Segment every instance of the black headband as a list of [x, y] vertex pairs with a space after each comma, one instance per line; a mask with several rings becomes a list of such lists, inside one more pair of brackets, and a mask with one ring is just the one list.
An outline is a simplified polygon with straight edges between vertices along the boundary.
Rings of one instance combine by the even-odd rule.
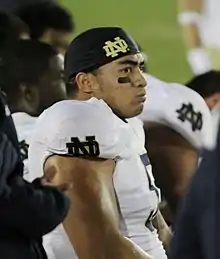
[[74, 77], [77, 73], [90, 71], [99, 67], [103, 65], [111, 62], [121, 57], [131, 54], [135, 54], [140, 52], [137, 45], [133, 40], [123, 29], [116, 27], [99, 27], [84, 32], [76, 37], [69, 46], [65, 56], [65, 77], [67, 81]]

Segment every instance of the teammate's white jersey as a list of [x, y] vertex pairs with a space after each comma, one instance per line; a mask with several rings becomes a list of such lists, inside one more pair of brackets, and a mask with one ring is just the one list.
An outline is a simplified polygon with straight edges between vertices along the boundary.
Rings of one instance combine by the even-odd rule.
[[[147, 220], [156, 212], [160, 196], [159, 190], [155, 187], [153, 178], [150, 168], [149, 161], [144, 147], [145, 139], [142, 122], [135, 118], [127, 120], [127, 123], [118, 118], [107, 105], [103, 101], [93, 98], [87, 101], [78, 101], [70, 100], [59, 102], [48, 109], [40, 116], [31, 141], [29, 151], [29, 160], [30, 172], [43, 175], [43, 168], [45, 160], [50, 156], [54, 154], [66, 154], [87, 152], [96, 154], [103, 158], [109, 158], [116, 159], [116, 166], [113, 180], [116, 193], [119, 203], [121, 230], [124, 235], [132, 240], [155, 259], [165, 259], [166, 255], [162, 245], [158, 238], [157, 232]], [[52, 246], [56, 259], [70, 259], [77, 258], [73, 256], [72, 249], [62, 228], [58, 227], [55, 231], [49, 234], [47, 238]]]
[[18, 137], [20, 150], [23, 162], [24, 162], [24, 178], [28, 181], [34, 180], [34, 179], [39, 176], [36, 176], [34, 178], [30, 179], [30, 176], [28, 172], [28, 148], [30, 140], [30, 137], [35, 125], [37, 118], [38, 117], [33, 117], [23, 112], [15, 112], [17, 113], [13, 113], [12, 116], [14, 122]]
[[200, 24], [200, 34], [202, 41], [203, 45], [207, 47], [213, 47], [220, 48], [220, 30], [219, 32], [220, 17], [219, 12], [220, 14], [220, 1], [218, 0], [203, 0], [203, 5], [202, 16]]
[[214, 133], [213, 122], [213, 118], [210, 111], [203, 98], [199, 94], [185, 86], [177, 84], [166, 83], [148, 75], [147, 78], [147, 99], [145, 103], [143, 113], [138, 117], [144, 122], [156, 122], [165, 125], [179, 133], [198, 149], [203, 148], [210, 149], [214, 148], [216, 141], [216, 134]]

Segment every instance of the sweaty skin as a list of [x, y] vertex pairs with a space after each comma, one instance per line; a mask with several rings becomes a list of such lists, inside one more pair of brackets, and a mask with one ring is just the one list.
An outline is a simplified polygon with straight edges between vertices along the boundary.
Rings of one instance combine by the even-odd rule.
[[90, 259], [113, 259], [117, 258], [126, 259], [153, 259], [151, 257], [130, 240], [121, 234], [119, 227], [119, 217], [117, 203], [112, 179], [116, 162], [112, 160], [105, 160], [101, 159], [97, 160], [54, 155], [48, 158], [45, 163], [45, 177], [56, 186], [61, 184], [72, 183], [72, 188], [68, 190], [68, 195], [71, 201], [71, 206], [68, 215], [63, 224], [70, 240], [79, 258]]

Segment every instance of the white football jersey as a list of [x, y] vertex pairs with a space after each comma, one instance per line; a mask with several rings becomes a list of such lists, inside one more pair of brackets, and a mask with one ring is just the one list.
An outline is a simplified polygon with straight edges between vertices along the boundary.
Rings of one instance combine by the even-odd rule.
[[[118, 118], [106, 104], [104, 101], [93, 98], [87, 101], [82, 101], [68, 100], [57, 103], [48, 109], [40, 116], [31, 141], [29, 151], [29, 161], [30, 171], [35, 174], [43, 175], [43, 168], [45, 160], [50, 156], [54, 154], [76, 154], [88, 152], [103, 158], [116, 159], [116, 166], [113, 180], [117, 198], [119, 202], [120, 222], [121, 230], [124, 235], [132, 240], [155, 259], [163, 259], [167, 258], [161, 242], [159, 240], [156, 230], [153, 228], [150, 220], [157, 210], [158, 204], [160, 200], [160, 193], [154, 184], [154, 180], [151, 172], [148, 158], [144, 147], [145, 139], [142, 122], [135, 118], [130, 119], [125, 122]], [[47, 243], [51, 244], [56, 259], [70, 259], [77, 258], [74, 254], [73, 250], [62, 227], [60, 225], [55, 231], [47, 235]]]
[[220, 1], [218, 0], [204, 0], [203, 2], [203, 6], [201, 22], [199, 24], [200, 34], [202, 42], [205, 47], [209, 47], [220, 48], [220, 34], [219, 30], [220, 18], [219, 12], [220, 14]]
[[13, 113], [12, 116], [14, 122], [18, 137], [20, 150], [22, 158], [24, 165], [24, 178], [28, 181], [34, 180], [37, 176], [33, 179], [30, 179], [30, 176], [28, 172], [28, 148], [30, 141], [30, 137], [35, 125], [37, 118], [38, 117], [33, 117], [23, 112], [15, 112], [17, 113]]
[[179, 133], [197, 148], [213, 149], [216, 142], [216, 134], [214, 134], [213, 119], [210, 111], [203, 98], [199, 94], [185, 86], [179, 84], [169, 83], [169, 84], [154, 78], [149, 77], [147, 87], [147, 99], [144, 105], [144, 109], [142, 113], [139, 117], [143, 122], [156, 122], [165, 125]]

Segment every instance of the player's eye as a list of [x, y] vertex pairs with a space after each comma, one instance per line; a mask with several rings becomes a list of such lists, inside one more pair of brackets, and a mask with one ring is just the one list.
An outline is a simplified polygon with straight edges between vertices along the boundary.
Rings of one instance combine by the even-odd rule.
[[131, 73], [132, 72], [132, 68], [130, 67], [126, 67], [122, 69], [122, 73], [123, 72], [127, 74]]
[[142, 66], [141, 64], [139, 68], [141, 72], [144, 72], [144, 64]]

